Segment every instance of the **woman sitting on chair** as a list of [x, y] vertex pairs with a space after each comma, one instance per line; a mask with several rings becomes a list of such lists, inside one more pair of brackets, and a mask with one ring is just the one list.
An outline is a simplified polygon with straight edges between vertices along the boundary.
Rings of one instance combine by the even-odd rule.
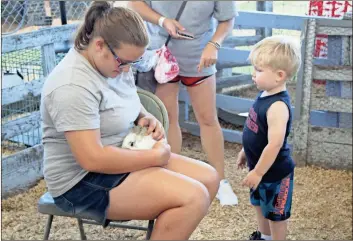
[[[131, 75], [130, 65], [140, 58], [144, 52], [149, 40], [143, 21], [138, 14], [131, 10], [119, 7], [112, 7], [108, 2], [94, 2], [87, 11], [83, 25], [78, 31], [75, 41], [75, 45], [49, 75], [43, 87], [41, 112], [43, 123], [44, 175], [49, 191], [53, 197], [57, 206], [65, 211], [75, 214], [89, 212], [103, 225], [107, 225], [110, 220], [129, 220], [133, 219], [144, 220], [157, 219], [150, 239], [188, 239], [205, 215], [218, 189], [219, 178], [216, 171], [210, 166], [202, 162], [171, 153], [170, 147], [165, 141], [163, 128], [160, 122], [142, 107]], [[134, 123], [148, 127], [154, 138], [158, 141], [151, 150], [138, 151], [119, 148], [129, 129]]]

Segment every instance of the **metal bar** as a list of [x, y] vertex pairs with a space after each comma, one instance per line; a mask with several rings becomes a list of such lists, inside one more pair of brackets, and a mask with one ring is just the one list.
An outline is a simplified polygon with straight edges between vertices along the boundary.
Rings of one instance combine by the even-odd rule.
[[62, 25], [66, 25], [67, 23], [66, 9], [65, 5], [65, 1], [59, 1], [60, 10], [61, 20]]
[[[146, 231], [149, 229], [146, 227], [131, 225], [120, 224], [115, 222], [110, 222], [109, 226], [123, 228], [129, 229], [140, 230]], [[99, 224], [95, 221], [94, 221], [83, 219], [82, 222], [88, 224], [99, 225], [101, 224]]]
[[154, 220], [149, 220], [148, 225], [148, 230], [146, 236], [146, 240], [150, 240], [151, 235], [154, 227]]
[[77, 218], [79, 228], [81, 240], [87, 240], [87, 238], [85, 234], [82, 220], [83, 219]]
[[48, 240], [49, 238], [50, 231], [53, 219], [53, 215], [47, 215], [49, 216], [47, 222], [45, 229], [44, 238], [44, 240]]

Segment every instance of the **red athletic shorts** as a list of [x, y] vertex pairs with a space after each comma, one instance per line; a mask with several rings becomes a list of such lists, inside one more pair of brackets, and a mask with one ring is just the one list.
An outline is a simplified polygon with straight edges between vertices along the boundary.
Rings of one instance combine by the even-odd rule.
[[172, 80], [167, 83], [175, 83], [179, 81], [181, 81], [183, 85], [190, 87], [196, 86], [204, 82], [204, 80], [211, 76], [212, 75], [207, 76], [195, 77], [189, 77], [177, 75], [179, 76], [176, 77]]

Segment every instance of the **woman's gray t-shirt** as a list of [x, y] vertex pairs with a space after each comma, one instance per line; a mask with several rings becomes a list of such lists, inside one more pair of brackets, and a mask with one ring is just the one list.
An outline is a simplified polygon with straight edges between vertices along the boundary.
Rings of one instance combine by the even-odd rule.
[[[196, 39], [191, 40], [173, 39], [169, 42], [168, 47], [176, 58], [180, 68], [180, 75], [190, 77], [207, 76], [216, 73], [216, 69], [214, 65], [204, 69], [198, 74], [197, 67], [199, 64], [202, 52], [208, 41], [210, 41], [216, 29], [216, 20], [221, 21], [225, 21], [234, 18], [237, 14], [235, 1], [188, 1], [182, 14], [179, 21], [186, 31], [193, 33]], [[176, 15], [180, 8], [182, 1], [145, 1], [152, 9], [165, 17], [175, 19]], [[146, 24], [151, 39], [149, 49], [156, 49], [161, 47], [165, 42], [168, 36], [168, 33], [158, 25], [147, 22]]]
[[41, 111], [43, 135], [42, 139], [44, 147], [44, 175], [49, 191], [53, 197], [60, 196], [70, 189], [82, 179], [88, 172], [81, 167], [73, 156], [64, 134], [67, 131], [73, 131], [95, 129], [100, 129], [102, 145], [106, 145], [121, 146], [122, 141], [138, 116], [141, 108], [141, 104], [137, 94], [133, 76], [131, 71], [115, 79], [109, 79], [104, 77], [94, 69], [88, 61], [79, 53], [75, 49], [71, 49], [65, 57], [54, 69], [46, 80], [42, 90]]

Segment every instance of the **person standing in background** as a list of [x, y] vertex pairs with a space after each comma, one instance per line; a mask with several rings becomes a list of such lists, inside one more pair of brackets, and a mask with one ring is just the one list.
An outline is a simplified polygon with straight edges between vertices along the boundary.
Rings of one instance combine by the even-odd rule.
[[[165, 84], [158, 84], [155, 94], [162, 100], [167, 109], [170, 123], [168, 139], [172, 152], [180, 154], [182, 143], [182, 136], [179, 121], [179, 108], [178, 104], [179, 82], [186, 86], [188, 91], [196, 118], [200, 126], [201, 141], [209, 163], [216, 169], [221, 179], [217, 197], [222, 205], [237, 205], [238, 199], [224, 175], [224, 137], [218, 119], [216, 105], [216, 80], [215, 76], [218, 51], [223, 41], [233, 28], [234, 24], [234, 19], [237, 14], [234, 1], [188, 1], [178, 22], [175, 18], [183, 1], [129, 1], [128, 6], [139, 13], [146, 22], [147, 28], [151, 39], [149, 49], [159, 49], [165, 42], [169, 34], [172, 38], [168, 47], [177, 60], [180, 68], [179, 76]], [[181, 31], [185, 31], [192, 35], [193, 39], [188, 39], [177, 33]]]

